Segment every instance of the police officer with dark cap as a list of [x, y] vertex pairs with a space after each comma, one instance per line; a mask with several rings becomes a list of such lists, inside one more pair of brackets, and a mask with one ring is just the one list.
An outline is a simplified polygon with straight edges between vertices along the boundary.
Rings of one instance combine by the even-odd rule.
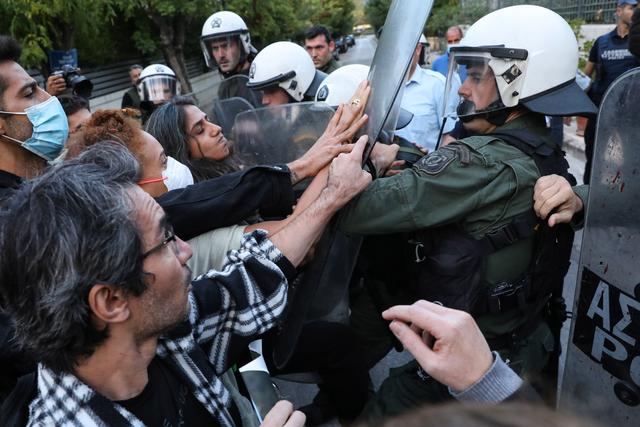
[[[599, 106], [603, 96], [608, 88], [614, 80], [629, 69], [640, 66], [640, 60], [632, 55], [629, 49], [629, 32], [632, 16], [638, 0], [618, 0], [616, 9], [617, 25], [612, 31], [598, 38], [590, 50], [589, 57], [583, 72], [590, 77], [595, 73], [595, 78], [588, 91], [589, 96], [594, 103]], [[592, 157], [595, 140], [596, 118], [588, 120], [584, 135], [586, 160], [584, 176], [584, 183], [588, 185], [590, 178]]]
[[[376, 180], [343, 210], [339, 225], [342, 231], [364, 235], [404, 233], [404, 262], [386, 266], [397, 279], [387, 286], [392, 290], [404, 286], [409, 298], [437, 301], [448, 307], [465, 310], [474, 315], [492, 350], [498, 351], [516, 372], [534, 377], [545, 369], [553, 351], [562, 321], [548, 311], [553, 308], [564, 315], [560, 301], [550, 301], [561, 289], [568, 265], [573, 235], [568, 227], [550, 230], [538, 221], [533, 211], [532, 195], [535, 182], [542, 175], [553, 173], [570, 177], [564, 154], [553, 141], [545, 124], [544, 115], [561, 116], [595, 114], [596, 108], [574, 81], [578, 60], [578, 44], [570, 27], [563, 18], [546, 8], [523, 5], [510, 7], [492, 12], [472, 25], [460, 45], [451, 48], [452, 66], [449, 73], [456, 73], [456, 65], [466, 65], [468, 76], [459, 90], [461, 98], [458, 115], [472, 136], [449, 144], [425, 156], [411, 168], [391, 177]], [[413, 362], [394, 371], [369, 406], [369, 417], [388, 416], [425, 403], [449, 400], [458, 390], [450, 390], [429, 377]]]

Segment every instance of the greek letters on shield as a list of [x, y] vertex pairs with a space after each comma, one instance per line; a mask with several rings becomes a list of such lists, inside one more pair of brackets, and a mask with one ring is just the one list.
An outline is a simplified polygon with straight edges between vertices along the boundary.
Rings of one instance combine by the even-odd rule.
[[583, 272], [575, 326], [573, 342], [579, 349], [593, 360], [601, 364], [606, 371], [619, 379], [630, 381], [640, 387], [640, 301], [634, 297], [622, 292], [614, 286], [606, 282], [585, 267]]

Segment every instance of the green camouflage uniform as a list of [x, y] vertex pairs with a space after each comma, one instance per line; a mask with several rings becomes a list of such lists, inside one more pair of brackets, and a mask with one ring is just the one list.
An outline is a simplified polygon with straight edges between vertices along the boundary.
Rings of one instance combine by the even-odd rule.
[[[477, 239], [510, 223], [512, 218], [531, 210], [533, 202], [533, 187], [540, 174], [534, 160], [525, 153], [501, 140], [481, 135], [454, 142], [424, 157], [411, 168], [393, 177], [376, 180], [357, 198], [344, 208], [341, 216], [340, 227], [344, 232], [367, 235], [407, 232], [455, 224]], [[421, 404], [441, 401], [450, 398], [445, 387], [431, 379], [425, 379], [416, 374], [417, 364], [413, 362], [408, 365], [394, 370], [369, 407], [369, 417], [393, 415]], [[541, 372], [554, 345], [553, 335], [545, 322], [541, 320], [530, 327], [528, 335], [517, 339], [517, 344], [508, 348], [495, 348], [517, 373], [524, 374]], [[526, 274], [533, 252], [533, 238], [527, 238], [488, 256], [484, 284], [488, 288], [501, 281], [514, 281]], [[497, 314], [485, 314], [476, 319], [480, 328], [488, 339], [501, 337], [538, 316], [544, 301], [527, 304], [523, 310], [515, 309]], [[371, 302], [364, 302], [365, 312], [360, 311], [357, 302], [352, 309], [352, 319], [357, 330], [361, 324], [366, 329], [357, 332], [366, 336], [362, 341], [378, 347], [372, 350], [380, 355], [383, 345], [389, 351], [391, 343], [390, 334], [380, 335], [386, 328], [378, 312], [371, 313]], [[527, 113], [495, 130], [522, 129], [541, 135], [548, 143], [553, 145], [542, 116]]]
[[320, 71], [325, 72], [323, 73], [329, 74], [334, 71], [341, 67], [340, 63], [336, 61], [336, 60], [332, 58], [325, 66], [320, 69]]

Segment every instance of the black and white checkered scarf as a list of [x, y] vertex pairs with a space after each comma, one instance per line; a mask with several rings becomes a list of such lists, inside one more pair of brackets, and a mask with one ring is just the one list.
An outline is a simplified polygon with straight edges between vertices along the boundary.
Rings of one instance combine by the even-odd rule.
[[[287, 282], [295, 273], [295, 269], [268, 239], [262, 230], [245, 235], [240, 249], [229, 253], [227, 263], [221, 272], [213, 270], [194, 280], [190, 296], [191, 308], [189, 319], [168, 334], [159, 339], [156, 356], [175, 366], [197, 399], [219, 422], [221, 426], [233, 426], [234, 422], [227, 409], [231, 403], [230, 395], [218, 376], [227, 370], [239, 352], [244, 351], [248, 343], [274, 326], [284, 309], [287, 299]], [[29, 426], [55, 425], [61, 426], [144, 426], [142, 422], [121, 406], [103, 397], [70, 373], [55, 373], [40, 363], [38, 370], [38, 395], [30, 405]]]

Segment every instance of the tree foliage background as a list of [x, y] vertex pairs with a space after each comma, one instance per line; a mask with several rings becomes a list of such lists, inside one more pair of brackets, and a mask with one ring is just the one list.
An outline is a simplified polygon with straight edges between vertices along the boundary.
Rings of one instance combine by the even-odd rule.
[[[435, 0], [433, 8], [424, 31], [427, 36], [443, 36], [449, 26], [456, 25], [462, 25], [471, 24], [488, 12], [486, 6], [475, 4], [467, 4], [464, 8], [460, 6], [460, 0]], [[384, 24], [387, 12], [391, 4], [392, 0], [369, 0], [365, 7], [365, 13], [369, 23], [377, 30]]]
[[336, 35], [350, 34], [354, 21], [355, 0], [116, 0], [1, 0], [0, 5], [0, 33], [10, 33], [22, 43], [23, 51], [21, 62], [26, 68], [35, 68], [48, 75], [47, 53], [51, 50], [68, 50], [74, 47], [78, 50], [80, 66], [86, 69], [134, 58], [155, 59], [162, 57], [176, 72], [184, 88], [190, 88], [183, 59], [200, 55], [199, 38], [202, 25], [208, 16], [219, 10], [231, 10], [241, 15], [249, 27], [254, 45], [259, 48], [278, 40], [301, 40], [306, 29], [316, 23], [325, 25]]

